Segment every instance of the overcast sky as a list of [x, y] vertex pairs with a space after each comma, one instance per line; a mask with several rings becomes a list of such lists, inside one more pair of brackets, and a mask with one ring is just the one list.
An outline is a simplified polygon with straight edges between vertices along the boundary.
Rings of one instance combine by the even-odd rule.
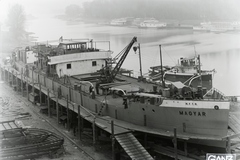
[[[25, 11], [26, 15], [31, 15], [38, 18], [48, 16], [48, 17], [57, 15], [64, 14], [65, 10], [65, 9], [68, 5], [75, 4], [81, 6], [82, 3], [86, 1], [93, 1], [91, 0], [0, 0], [0, 22], [4, 22], [4, 20], [7, 16], [8, 10], [11, 6], [15, 4], [19, 4], [22, 5]], [[227, 4], [230, 6], [222, 6], [222, 9], [219, 9], [219, 12], [223, 12], [225, 10], [230, 7], [232, 9], [228, 9], [229, 12], [229, 10], [231, 11], [236, 10], [240, 13], [239, 9], [240, 5], [240, 0], [202, 0], [202, 2], [211, 2], [210, 4], [212, 5], [216, 4], [220, 2], [229, 2], [225, 4]], [[178, 1], [189, 1], [187, 0], [175, 0]], [[151, 0], [145, 0], [150, 3], [151, 3]], [[193, 0], [188, 0], [191, 1], [195, 1]], [[175, 3], [171, 4], [174, 5], [174, 4]]]
[[49, 16], [54, 16], [59, 14], [63, 14], [65, 11], [65, 7], [72, 4], [76, 4], [80, 5], [85, 1], [92, 1], [90, 0], [0, 0], [0, 20], [2, 23], [8, 13], [8, 9], [13, 5], [17, 3], [18, 4], [22, 5], [27, 15], [30, 14], [31, 14], [36, 17], [44, 16], [48, 15]]

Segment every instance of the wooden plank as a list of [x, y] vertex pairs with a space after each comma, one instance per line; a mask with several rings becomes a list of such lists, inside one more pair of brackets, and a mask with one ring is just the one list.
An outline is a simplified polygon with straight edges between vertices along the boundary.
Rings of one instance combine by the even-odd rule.
[[[124, 138], [125, 139], [119, 138], [118, 140], [118, 138], [116, 139], [120, 142], [118, 143], [123, 143], [127, 144], [130, 143], [128, 144], [135, 142], [133, 141], [128, 140], [130, 139]], [[136, 140], [135, 141], [136, 143]]]
[[233, 145], [230, 147], [230, 150], [233, 150], [239, 147], [240, 147], [240, 143]]
[[228, 138], [232, 139], [238, 137], [240, 137], [240, 133], [238, 133], [236, 134], [224, 137], [223, 140], [226, 140]]
[[[156, 152], [162, 155], [163, 155], [173, 158], [175, 157], [173, 152], [168, 151], [164, 150], [153, 150]], [[195, 159], [184, 156], [179, 155], [178, 158], [180, 160], [195, 160]]]
[[16, 124], [12, 122], [9, 123], [9, 124], [11, 128], [11, 129], [16, 128], [17, 128]]
[[6, 123], [3, 123], [2, 125], [5, 130], [6, 130], [6, 128], [4, 124]]
[[6, 128], [7, 129], [11, 129], [11, 127], [9, 123], [4, 123], [4, 125]]
[[230, 116], [229, 119], [229, 125], [230, 127], [235, 133], [239, 133], [240, 132], [240, 128], [239, 130], [238, 126], [236, 126], [236, 122], [234, 120], [232, 116]]
[[15, 122], [15, 120], [11, 120], [7, 121], [1, 121], [0, 124], [6, 123]]
[[[181, 157], [188, 159], [186, 158], [193, 159], [191, 158], [198, 160], [205, 160], [205, 159], [195, 155], [188, 153], [188, 155], [186, 156], [184, 151], [178, 150], [178, 159], [182, 158]], [[174, 150], [174, 148], [170, 147], [165, 147], [157, 145], [155, 145], [154, 146], [153, 145], [154, 151], [159, 152], [163, 151], [167, 151], [169, 153], [173, 156]]]
[[[123, 143], [121, 143], [121, 145], [122, 147], [127, 149], [136, 148], [141, 149], [141, 144], [135, 145], [127, 145]], [[142, 148], [143, 148], [143, 147], [142, 146]]]
[[[129, 151], [131, 150], [127, 151], [128, 150], [124, 150], [129, 153], [128, 154], [135, 157], [145, 157], [145, 154], [144, 154], [140, 151], [136, 149], [134, 150]], [[135, 158], [137, 159], [139, 158]]]

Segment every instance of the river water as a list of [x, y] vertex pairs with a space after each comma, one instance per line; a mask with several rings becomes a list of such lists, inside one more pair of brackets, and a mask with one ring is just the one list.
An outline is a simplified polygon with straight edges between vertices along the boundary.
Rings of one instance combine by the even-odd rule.
[[[215, 69], [216, 71], [213, 80], [213, 86], [225, 94], [230, 96], [234, 95], [236, 96], [240, 95], [240, 33], [221, 33], [199, 32], [194, 32], [189, 29], [142, 29], [131, 27], [119, 27], [96, 24], [87, 24], [78, 22], [66, 22], [61, 20], [47, 17], [49, 18], [45, 18], [32, 20], [27, 22], [27, 30], [36, 34], [34, 36], [38, 37], [37, 41], [46, 41], [57, 40], [62, 36], [67, 39], [80, 39], [87, 38], [92, 39], [95, 41], [110, 41], [111, 50], [114, 51], [113, 57], [121, 51], [131, 40], [135, 36], [136, 36], [141, 46], [142, 63], [143, 73], [147, 73], [150, 66], [160, 65], [159, 53], [160, 53], [159, 45], [162, 45], [163, 65], [176, 65], [180, 57], [190, 57], [195, 55], [196, 53], [201, 55], [201, 59], [202, 69], [210, 70]], [[139, 61], [138, 54], [135, 54], [133, 50], [131, 50], [122, 67], [133, 70], [135, 76], [139, 75]]]

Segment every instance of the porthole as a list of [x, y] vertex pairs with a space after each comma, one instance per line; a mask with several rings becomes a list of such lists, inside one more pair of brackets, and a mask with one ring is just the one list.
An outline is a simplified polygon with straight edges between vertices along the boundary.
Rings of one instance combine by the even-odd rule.
[[215, 110], [219, 110], [219, 106], [215, 105], [214, 108]]

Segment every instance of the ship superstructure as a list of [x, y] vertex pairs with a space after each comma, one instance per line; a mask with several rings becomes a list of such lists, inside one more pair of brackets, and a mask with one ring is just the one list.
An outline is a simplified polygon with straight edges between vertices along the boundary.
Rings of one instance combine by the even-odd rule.
[[188, 86], [192, 86], [192, 87], [196, 88], [200, 86], [206, 89], [203, 90], [208, 90], [212, 89], [213, 85], [212, 85], [214, 70], [202, 70], [201, 68], [200, 55], [196, 55], [196, 56], [189, 58], [180, 58], [178, 65], [174, 66], [163, 66], [163, 76], [161, 73], [161, 66], [156, 66], [150, 67], [150, 71], [149, 75], [152, 81], [159, 81], [162, 75], [166, 81], [172, 82], [175, 82], [179, 81]]

